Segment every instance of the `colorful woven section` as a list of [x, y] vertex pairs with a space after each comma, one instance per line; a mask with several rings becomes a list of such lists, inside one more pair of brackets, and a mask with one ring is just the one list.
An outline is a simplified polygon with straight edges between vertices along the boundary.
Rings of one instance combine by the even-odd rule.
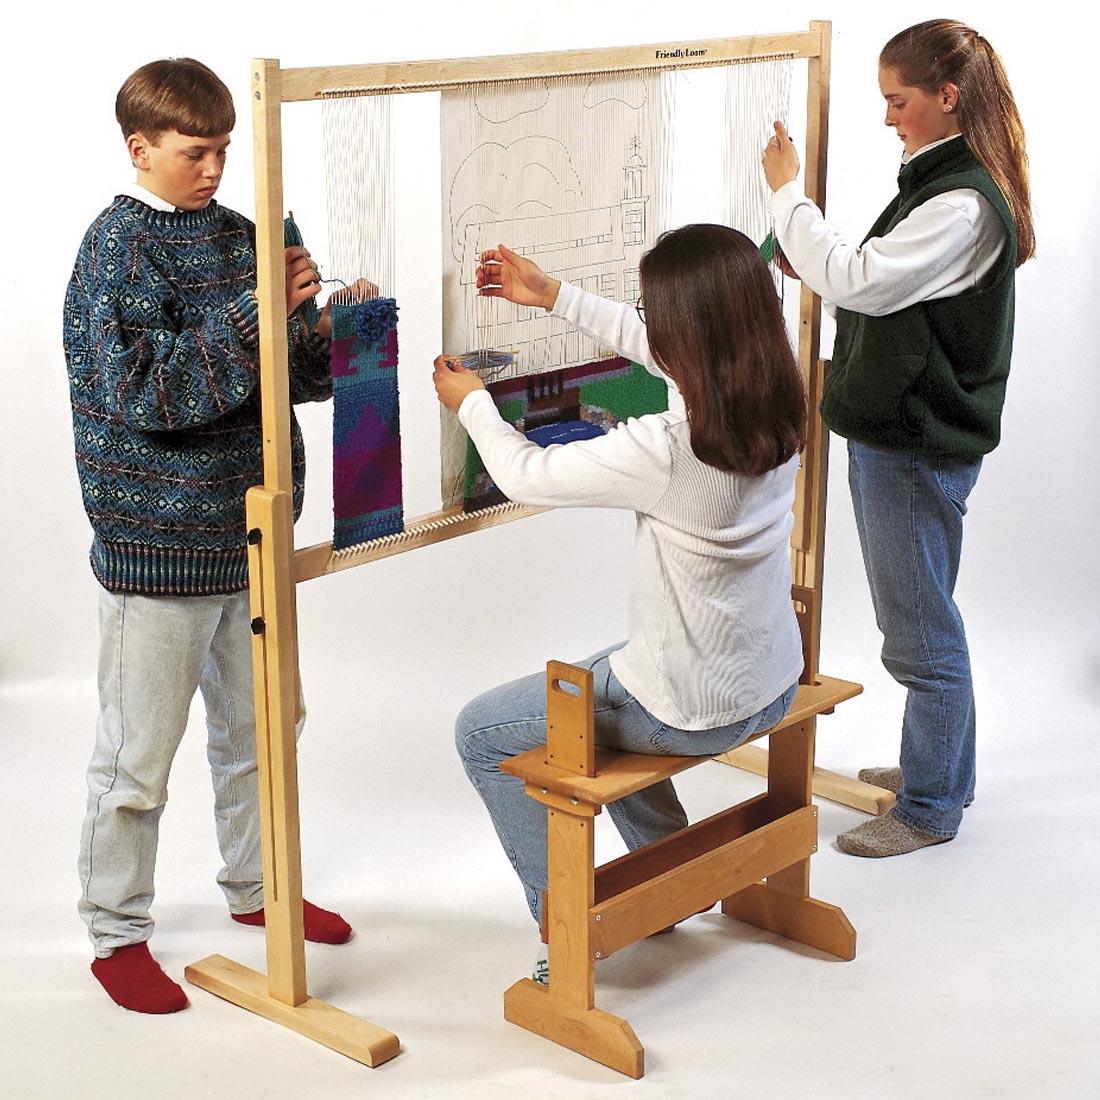
[[331, 364], [334, 396], [333, 445], [334, 548], [339, 549], [403, 530], [403, 523], [398, 388], [397, 306], [393, 298], [378, 298], [350, 305], [332, 304]]
[[[487, 388], [503, 419], [540, 446], [571, 442], [601, 435], [628, 418], [663, 411], [669, 408], [666, 383], [632, 362], [619, 357], [574, 367], [490, 383]], [[463, 508], [467, 513], [500, 503], [506, 499], [488, 475], [472, 442], [468, 442]]]

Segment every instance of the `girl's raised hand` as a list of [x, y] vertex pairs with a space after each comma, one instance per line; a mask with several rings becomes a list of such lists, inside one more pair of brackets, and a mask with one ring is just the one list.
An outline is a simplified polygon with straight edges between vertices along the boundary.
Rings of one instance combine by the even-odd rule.
[[767, 182], [773, 192], [778, 190], [787, 183], [796, 180], [800, 167], [798, 154], [793, 142], [782, 123], [777, 120], [774, 124], [775, 136], [770, 139], [763, 151], [762, 161]]
[[434, 361], [433, 381], [439, 401], [452, 412], [456, 412], [466, 396], [477, 389], [485, 389], [484, 384], [477, 374], [461, 366], [457, 361], [441, 354]]
[[483, 252], [476, 272], [478, 293], [483, 296], [496, 296], [521, 305], [541, 306], [549, 311], [556, 301], [561, 282], [547, 275], [532, 261], [515, 253], [502, 244], [496, 248]]

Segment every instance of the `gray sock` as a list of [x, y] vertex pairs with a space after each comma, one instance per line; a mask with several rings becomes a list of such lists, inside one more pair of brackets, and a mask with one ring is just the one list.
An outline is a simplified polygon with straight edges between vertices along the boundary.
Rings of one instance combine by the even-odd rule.
[[861, 782], [873, 785], [887, 790], [896, 794], [900, 789], [902, 784], [901, 767], [893, 767], [874, 767], [861, 769], [857, 774], [857, 779]]
[[[902, 775], [900, 767], [874, 767], [861, 769], [857, 774], [857, 779], [861, 782], [876, 786], [896, 794], [900, 791], [902, 784]], [[963, 804], [965, 809], [973, 803], [974, 799], [970, 797]]]
[[836, 845], [842, 852], [862, 857], [879, 858], [905, 854], [924, 847], [945, 842], [953, 838], [939, 836], [914, 827], [904, 822], [891, 811], [836, 836]]

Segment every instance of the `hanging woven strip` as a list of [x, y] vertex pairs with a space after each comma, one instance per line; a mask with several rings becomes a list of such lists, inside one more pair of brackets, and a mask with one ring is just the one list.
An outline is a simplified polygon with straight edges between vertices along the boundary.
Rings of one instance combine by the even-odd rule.
[[397, 305], [393, 298], [376, 298], [354, 304], [332, 303], [331, 361], [334, 393], [333, 448], [334, 549], [340, 549], [403, 530], [403, 517], [398, 389]]

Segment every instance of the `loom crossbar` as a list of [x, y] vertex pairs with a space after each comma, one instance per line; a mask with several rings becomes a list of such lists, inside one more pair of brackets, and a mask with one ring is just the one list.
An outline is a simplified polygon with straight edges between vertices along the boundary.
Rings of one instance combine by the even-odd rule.
[[816, 30], [806, 32], [652, 44], [586, 50], [344, 66], [289, 68], [280, 71], [282, 102], [312, 101], [332, 96], [431, 91], [477, 83], [628, 72], [671, 70], [767, 60], [779, 57], [802, 59], [821, 57], [823, 36]]
[[334, 551], [332, 542], [318, 544], [295, 551], [294, 576], [296, 583], [337, 572], [484, 529], [541, 513], [545, 509], [508, 502], [465, 514], [458, 506], [419, 517], [407, 523], [403, 531]]

